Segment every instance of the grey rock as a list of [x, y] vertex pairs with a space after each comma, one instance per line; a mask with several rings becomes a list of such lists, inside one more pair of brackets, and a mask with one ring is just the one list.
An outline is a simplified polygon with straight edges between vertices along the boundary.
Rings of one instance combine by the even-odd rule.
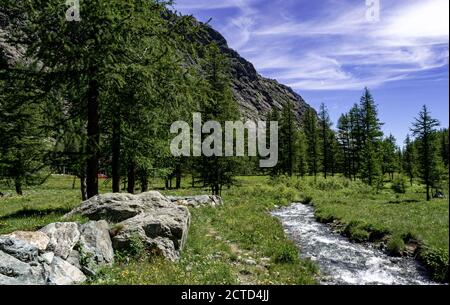
[[23, 283], [19, 280], [15, 278], [6, 276], [2, 274], [0, 274], [0, 285], [22, 285]]
[[223, 205], [223, 201], [221, 197], [220, 196], [212, 195], [200, 195], [198, 196], [188, 196], [184, 197], [180, 196], [168, 196], [167, 198], [171, 201], [179, 205], [189, 206], [193, 207], [210, 206], [215, 207]]
[[53, 252], [47, 252], [41, 255], [40, 256], [40, 261], [41, 263], [45, 263], [49, 265], [51, 264], [55, 256]]
[[24, 241], [13, 238], [9, 236], [0, 236], [0, 250], [24, 262], [28, 262], [35, 261], [38, 256], [38, 248]]
[[79, 243], [79, 247], [85, 259], [85, 267], [90, 270], [94, 270], [103, 265], [111, 265], [114, 261], [114, 252], [109, 232], [109, 226], [107, 222], [103, 220], [99, 221], [91, 221], [80, 226], [80, 232], [81, 234]]
[[92, 220], [106, 220], [110, 222], [117, 223], [158, 208], [167, 206], [170, 202], [161, 194], [158, 192], [150, 192], [137, 195], [116, 193], [114, 194], [104, 194], [96, 196], [86, 201], [63, 217], [70, 217], [77, 214], [87, 217]]
[[47, 273], [48, 273], [47, 284], [54, 285], [68, 285], [79, 284], [86, 281], [86, 276], [77, 268], [59, 257], [55, 256], [51, 264], [49, 265], [44, 265]]
[[66, 260], [67, 262], [81, 270], [82, 268], [81, 264], [80, 263], [80, 255], [79, 251], [75, 250], [72, 250], [69, 255], [67, 259]]
[[19, 240], [20, 240], [24, 241], [38, 248], [39, 251], [44, 252], [47, 247], [50, 241], [49, 237], [44, 233], [39, 231], [32, 232], [24, 231], [18, 231], [5, 235]]
[[189, 210], [185, 207], [172, 204], [163, 208], [154, 210], [150, 213], [138, 215], [119, 224], [122, 228], [117, 235], [112, 238], [114, 248], [120, 250], [129, 249], [136, 237], [145, 245], [148, 250], [155, 254], [161, 255], [166, 258], [172, 261], [179, 259], [181, 251], [186, 243], [190, 221], [190, 215]]
[[50, 239], [49, 243], [46, 250], [54, 252], [55, 255], [65, 259], [67, 258], [74, 247], [78, 243], [80, 236], [80, 232], [79, 232], [77, 223], [69, 222], [64, 223], [53, 223], [48, 225], [40, 230], [42, 232], [46, 234]]
[[18, 259], [13, 256], [6, 253], [0, 250], [0, 275], [3, 275], [0, 279], [0, 283], [10, 284], [19, 283], [24, 285], [43, 284], [45, 283], [44, 269], [40, 265], [36, 266], [32, 266], [29, 264]]

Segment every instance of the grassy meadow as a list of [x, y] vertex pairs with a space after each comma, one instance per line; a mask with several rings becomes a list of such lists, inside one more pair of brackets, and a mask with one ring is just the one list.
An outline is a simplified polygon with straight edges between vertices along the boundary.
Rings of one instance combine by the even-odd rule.
[[[270, 211], [293, 202], [312, 203], [315, 207], [318, 220], [331, 223], [344, 234], [356, 242], [383, 241], [391, 251], [402, 251], [414, 242], [418, 247], [414, 254], [424, 261], [436, 279], [448, 280], [448, 199], [437, 199], [428, 204], [424, 199], [423, 189], [416, 185], [407, 189], [406, 194], [398, 194], [392, 191], [389, 182], [378, 192], [359, 182], [352, 182], [340, 177], [325, 179], [318, 177], [297, 178], [239, 177], [237, 185], [223, 191], [225, 206], [218, 208], [191, 209], [192, 219], [187, 244], [179, 262], [173, 263], [156, 258], [148, 258], [138, 244], [134, 250], [134, 258], [130, 259], [118, 252], [115, 266], [105, 269], [90, 280], [89, 284], [316, 284], [319, 273], [318, 268], [312, 262], [298, 258], [298, 249], [285, 235], [280, 222], [270, 215]], [[5, 196], [0, 199], [0, 234], [7, 233], [17, 230], [35, 230], [49, 223], [60, 220], [61, 216], [79, 203], [78, 180], [72, 189], [73, 178], [68, 176], [53, 176], [42, 186], [27, 189], [22, 197], [13, 196], [11, 190], [0, 189]], [[163, 190], [163, 181], [153, 180], [151, 187], [169, 195], [192, 195], [209, 193], [206, 189], [189, 187], [190, 179], [185, 179], [182, 190]], [[101, 192], [108, 192], [111, 185], [106, 181], [100, 184]], [[86, 219], [79, 218], [73, 220], [82, 221]]]

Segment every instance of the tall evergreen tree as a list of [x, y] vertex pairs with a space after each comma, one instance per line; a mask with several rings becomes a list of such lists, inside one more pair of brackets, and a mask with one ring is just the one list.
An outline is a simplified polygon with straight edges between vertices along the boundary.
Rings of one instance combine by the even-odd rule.
[[383, 175], [385, 174], [389, 174], [391, 181], [394, 179], [394, 173], [400, 170], [400, 160], [398, 157], [398, 148], [396, 144], [396, 140], [394, 136], [390, 135], [389, 137], [384, 139], [382, 143], [382, 171]]
[[330, 136], [331, 129], [332, 123], [327, 109], [324, 103], [320, 104], [319, 119], [319, 132], [320, 134], [322, 165], [324, 177], [326, 180], [327, 175], [331, 168], [332, 150], [331, 152], [333, 142], [331, 141]]
[[440, 125], [438, 120], [432, 118], [425, 104], [415, 121], [411, 130], [419, 144], [418, 148], [419, 166], [419, 174], [422, 181], [425, 186], [426, 192], [426, 197], [427, 201], [431, 201], [431, 189], [438, 181], [439, 177], [438, 172], [439, 172], [438, 165], [438, 157], [437, 142], [436, 134], [437, 128]]
[[372, 185], [376, 182], [380, 183], [382, 178], [381, 162], [380, 158], [381, 154], [381, 138], [383, 134], [381, 130], [382, 125], [379, 120], [377, 108], [374, 100], [369, 90], [365, 87], [365, 91], [361, 99], [360, 106], [361, 124], [362, 128], [361, 139], [362, 148], [361, 153], [361, 160], [360, 177], [370, 185]]
[[[239, 113], [237, 107], [237, 103], [234, 101], [231, 89], [231, 79], [228, 59], [221, 52], [218, 46], [213, 43], [208, 49], [205, 57], [203, 71], [205, 72], [204, 99], [201, 106], [202, 117], [203, 121], [217, 121], [221, 126], [225, 126], [225, 122], [239, 120]], [[205, 185], [210, 187], [213, 195], [220, 195], [224, 186], [230, 185], [234, 183], [234, 175], [238, 169], [239, 163], [235, 157], [218, 156], [214, 154], [211, 156], [202, 156], [198, 161], [196, 166], [201, 175]], [[224, 142], [223, 135], [221, 140], [220, 146]], [[214, 142], [214, 146], [220, 144]], [[222, 154], [224, 148], [222, 146]]]
[[320, 156], [319, 139], [318, 124], [317, 115], [315, 111], [311, 109], [308, 109], [304, 116], [303, 121], [303, 127], [305, 135], [307, 141], [308, 151], [308, 167], [311, 175], [317, 176], [318, 170], [319, 170], [320, 160], [319, 162]]
[[298, 142], [296, 138], [298, 129], [298, 127], [294, 113], [294, 107], [292, 103], [287, 103], [283, 108], [281, 113], [281, 117], [279, 125], [279, 160], [278, 164], [283, 174], [287, 174], [288, 176], [292, 176], [296, 167], [297, 158], [297, 144]]
[[416, 164], [417, 160], [416, 151], [414, 144], [411, 140], [409, 133], [405, 141], [405, 147], [403, 153], [403, 169], [407, 176], [408, 176], [411, 186], [413, 185], [414, 178], [416, 177], [417, 169]]

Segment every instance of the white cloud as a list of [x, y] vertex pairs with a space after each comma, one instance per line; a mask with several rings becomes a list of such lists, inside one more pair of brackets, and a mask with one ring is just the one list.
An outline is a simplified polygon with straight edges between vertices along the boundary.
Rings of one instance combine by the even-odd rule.
[[449, 33], [448, 29], [449, 17], [449, 0], [404, 0], [393, 2], [382, 0], [381, 22], [371, 23], [366, 20], [365, 0], [359, 5], [343, 1], [325, 0], [319, 12], [300, 14], [289, 10], [294, 1], [276, 2], [268, 9], [261, 5], [266, 1], [248, 0], [197, 1], [191, 0], [180, 0], [185, 6], [201, 9], [236, 8], [236, 14], [229, 16], [224, 27], [219, 29], [229, 41], [230, 46], [241, 52], [243, 56], [250, 60], [263, 75], [278, 79], [298, 90], [355, 89], [359, 90], [365, 86], [378, 87], [388, 82], [423, 77], [423, 73], [448, 65], [449, 51]]

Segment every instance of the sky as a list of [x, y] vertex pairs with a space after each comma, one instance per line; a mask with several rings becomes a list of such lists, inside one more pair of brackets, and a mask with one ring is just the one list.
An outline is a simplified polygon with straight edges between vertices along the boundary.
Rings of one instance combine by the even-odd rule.
[[199, 21], [208, 22], [227, 39], [229, 46], [239, 52], [241, 56], [253, 63], [260, 74], [278, 81], [291, 87], [317, 110], [322, 102], [327, 105], [332, 119], [336, 123], [341, 114], [346, 113], [353, 104], [359, 102], [365, 86], [370, 89], [376, 101], [385, 134], [394, 134], [400, 146], [409, 132], [412, 123], [424, 104], [428, 106], [433, 116], [440, 121], [443, 127], [449, 126], [449, 0], [175, 0], [175, 9], [182, 14], [194, 15]]

